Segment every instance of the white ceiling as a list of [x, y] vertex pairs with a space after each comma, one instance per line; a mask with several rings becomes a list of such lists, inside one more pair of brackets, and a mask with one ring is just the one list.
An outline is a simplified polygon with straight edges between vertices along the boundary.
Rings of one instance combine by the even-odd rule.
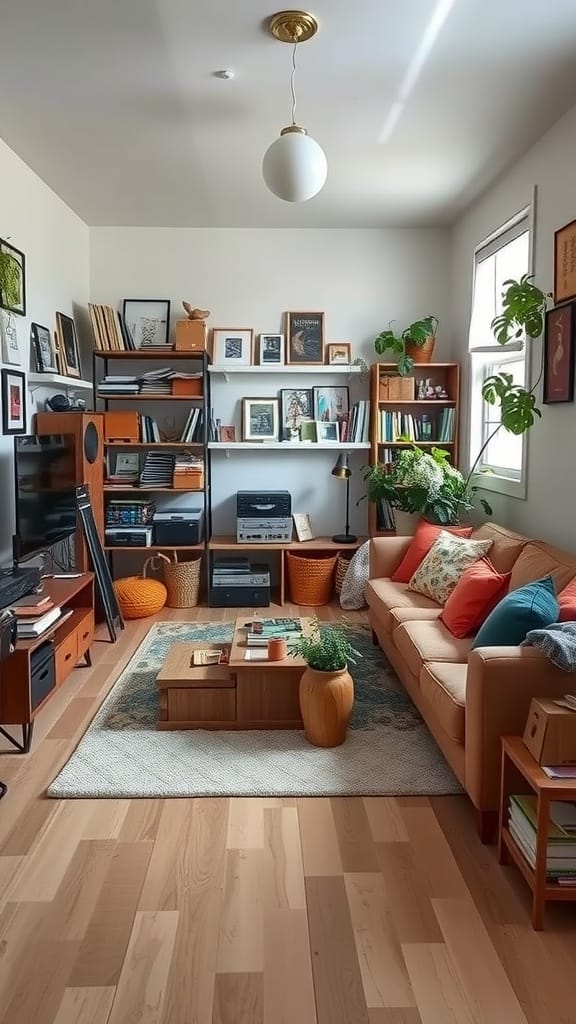
[[[263, 24], [282, 5], [269, 0], [0, 0], [0, 135], [89, 225], [223, 226], [366, 226], [443, 224], [448, 222], [576, 101], [576, 0], [455, 0], [427, 56], [421, 49], [433, 16], [448, 0], [315, 0], [312, 9], [320, 21], [320, 33], [298, 52], [298, 119], [326, 150], [329, 168], [327, 185], [317, 197], [299, 207], [281, 202], [266, 191], [261, 175], [262, 154], [290, 118], [289, 83], [291, 49], [267, 36]], [[407, 77], [424, 56], [423, 64], [388, 140], [382, 134]], [[234, 81], [220, 81], [212, 73], [226, 66], [235, 70]]]

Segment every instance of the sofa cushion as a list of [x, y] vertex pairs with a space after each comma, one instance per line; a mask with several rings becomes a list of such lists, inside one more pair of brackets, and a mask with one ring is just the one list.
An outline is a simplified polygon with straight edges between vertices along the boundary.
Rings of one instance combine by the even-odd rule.
[[439, 618], [442, 610], [440, 606], [436, 605], [430, 608], [416, 607], [397, 607], [390, 610], [390, 622], [392, 631], [399, 625], [405, 622], [412, 621], [433, 621]]
[[474, 640], [473, 647], [519, 646], [530, 630], [545, 628], [557, 620], [559, 612], [553, 580], [549, 577], [535, 581], [510, 593], [500, 601], [481, 627]]
[[459, 637], [473, 636], [492, 610], [506, 593], [510, 580], [510, 573], [504, 574], [498, 573], [488, 558], [483, 558], [466, 569], [448, 598], [440, 616], [442, 621], [454, 636]]
[[411, 579], [409, 585], [409, 589], [419, 592], [443, 605], [450, 595], [465, 569], [485, 555], [491, 546], [492, 540], [474, 541], [455, 536], [445, 531], [441, 531], [433, 546]]
[[421, 693], [431, 707], [434, 715], [449, 736], [455, 741], [463, 744], [465, 740], [465, 707], [466, 685], [468, 667], [466, 663], [428, 662], [422, 668], [420, 676], [420, 687]]
[[498, 573], [509, 573], [524, 547], [529, 543], [529, 539], [495, 523], [488, 522], [473, 531], [472, 540], [492, 540], [492, 546], [490, 550], [490, 560]]
[[418, 621], [406, 622], [393, 630], [393, 642], [413, 675], [419, 678], [423, 663], [432, 661], [451, 662], [466, 662], [472, 645], [471, 638], [459, 639], [454, 637], [439, 620], [431, 621]]
[[576, 556], [542, 542], [530, 542], [522, 550], [512, 569], [510, 589], [514, 590], [526, 584], [550, 575], [554, 582], [557, 592], [562, 591], [576, 575]]
[[393, 627], [390, 618], [390, 612], [392, 608], [402, 607], [411, 608], [434, 609], [439, 613], [441, 609], [437, 604], [422, 595], [409, 592], [406, 584], [394, 583], [389, 578], [370, 580], [366, 587], [366, 600], [368, 605], [377, 616], [386, 631], [390, 632]]
[[562, 590], [558, 596], [559, 612], [559, 616], [558, 621], [563, 622], [569, 621], [576, 622], [576, 577]]
[[408, 549], [399, 565], [391, 577], [394, 582], [409, 583], [411, 578], [434, 544], [443, 529], [458, 536], [469, 538], [472, 532], [472, 527], [443, 527], [431, 524], [424, 520], [420, 520]]

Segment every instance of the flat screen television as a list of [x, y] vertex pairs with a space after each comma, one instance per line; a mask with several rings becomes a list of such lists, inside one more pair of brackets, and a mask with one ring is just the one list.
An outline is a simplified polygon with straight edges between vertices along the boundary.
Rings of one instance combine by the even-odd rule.
[[73, 435], [55, 435], [42, 436], [32, 435], [21, 435], [14, 438], [16, 529], [14, 540], [14, 558], [16, 562], [30, 557], [73, 535], [76, 531], [77, 517], [75, 490], [75, 439]]

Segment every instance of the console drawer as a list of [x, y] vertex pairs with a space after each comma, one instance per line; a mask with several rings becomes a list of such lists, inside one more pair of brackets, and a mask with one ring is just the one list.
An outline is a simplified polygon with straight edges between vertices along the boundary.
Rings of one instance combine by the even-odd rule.
[[94, 637], [95, 626], [94, 613], [92, 610], [88, 610], [85, 617], [81, 621], [76, 630], [77, 638], [77, 662], [81, 659], [92, 644]]
[[78, 645], [77, 630], [73, 630], [57, 647], [55, 653], [55, 668], [56, 686], [60, 685], [77, 664], [78, 658]]

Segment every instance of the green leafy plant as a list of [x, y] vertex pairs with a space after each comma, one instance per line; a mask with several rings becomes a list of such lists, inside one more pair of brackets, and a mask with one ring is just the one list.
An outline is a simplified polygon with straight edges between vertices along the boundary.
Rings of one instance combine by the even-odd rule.
[[364, 476], [368, 499], [373, 502], [388, 501], [392, 507], [400, 511], [418, 514], [430, 522], [440, 525], [448, 525], [458, 523], [464, 513], [473, 506], [467, 496], [464, 476], [450, 464], [448, 451], [434, 447], [425, 452], [415, 444], [409, 448], [402, 451], [396, 461], [389, 468], [379, 464], [367, 467]]
[[490, 325], [498, 344], [504, 345], [513, 339], [537, 338], [543, 333], [544, 317], [550, 295], [545, 293], [533, 283], [534, 275], [522, 275], [519, 282], [509, 278], [503, 283], [502, 306], [502, 313], [495, 317]]
[[406, 346], [410, 343], [418, 347], [422, 347], [430, 337], [435, 335], [439, 322], [437, 316], [429, 315], [424, 318], [414, 322], [407, 327], [399, 334], [395, 334], [391, 327], [391, 320], [388, 330], [382, 331], [376, 338], [374, 342], [376, 351], [380, 356], [387, 351], [391, 351], [398, 356], [397, 365], [399, 374], [405, 376], [411, 372], [415, 361], [406, 353]]
[[15, 307], [20, 303], [21, 299], [20, 282], [21, 268], [15, 259], [10, 254], [0, 250], [0, 299], [5, 306]]
[[354, 647], [348, 634], [346, 627], [337, 625], [321, 626], [316, 618], [313, 624], [312, 632], [308, 635], [303, 635], [297, 640], [290, 644], [289, 652], [292, 657], [301, 657], [309, 667], [321, 671], [332, 672], [341, 671], [347, 668], [348, 664], [354, 664], [361, 655]]

